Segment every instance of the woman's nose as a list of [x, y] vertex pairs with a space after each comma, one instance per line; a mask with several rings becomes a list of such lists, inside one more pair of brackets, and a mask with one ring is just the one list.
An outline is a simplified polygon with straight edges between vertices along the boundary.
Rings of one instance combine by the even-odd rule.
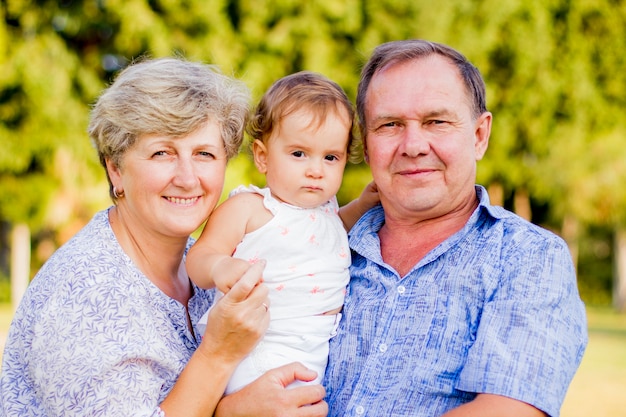
[[177, 164], [174, 179], [174, 184], [183, 188], [188, 187], [194, 186], [198, 183], [198, 178], [194, 164], [191, 159], [184, 158], [180, 158]]

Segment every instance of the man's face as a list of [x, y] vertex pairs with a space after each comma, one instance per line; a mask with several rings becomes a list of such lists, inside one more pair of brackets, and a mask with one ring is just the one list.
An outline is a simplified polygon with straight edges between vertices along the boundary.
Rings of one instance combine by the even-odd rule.
[[414, 221], [433, 219], [453, 212], [467, 203], [468, 199], [475, 199], [474, 187], [476, 171], [476, 161], [481, 159], [487, 147], [491, 124], [491, 114], [487, 112], [477, 118], [473, 117], [467, 91], [455, 66], [439, 54], [419, 59], [391, 65], [375, 74], [368, 89], [365, 104], [365, 117], [367, 132], [365, 143], [366, 155], [387, 216]]

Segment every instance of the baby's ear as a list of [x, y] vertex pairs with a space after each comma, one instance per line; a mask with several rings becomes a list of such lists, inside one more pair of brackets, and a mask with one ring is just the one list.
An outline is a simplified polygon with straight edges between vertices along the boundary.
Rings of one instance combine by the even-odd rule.
[[258, 139], [256, 139], [252, 145], [252, 150], [255, 164], [259, 172], [263, 174], [267, 173], [267, 148], [265, 143]]

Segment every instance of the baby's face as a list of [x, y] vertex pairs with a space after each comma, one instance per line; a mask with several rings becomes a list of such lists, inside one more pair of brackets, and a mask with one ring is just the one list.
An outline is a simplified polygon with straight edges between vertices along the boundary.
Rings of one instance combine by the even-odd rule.
[[306, 110], [300, 110], [282, 118], [279, 125], [264, 144], [254, 146], [255, 160], [258, 169], [266, 175], [267, 185], [275, 197], [284, 202], [296, 206], [306, 208], [316, 207], [330, 200], [337, 192], [340, 186], [348, 155], [348, 144], [351, 123], [346, 111], [330, 111], [320, 123]]

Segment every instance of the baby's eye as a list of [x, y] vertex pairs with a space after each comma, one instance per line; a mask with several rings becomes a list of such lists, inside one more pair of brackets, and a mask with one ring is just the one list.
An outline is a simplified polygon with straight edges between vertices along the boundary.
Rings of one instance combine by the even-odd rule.
[[331, 161], [335, 161], [339, 159], [336, 155], [327, 155], [325, 158], [326, 160]]
[[302, 151], [296, 151], [292, 152], [293, 153], [291, 154], [295, 157], [299, 158], [304, 156], [304, 152]]

